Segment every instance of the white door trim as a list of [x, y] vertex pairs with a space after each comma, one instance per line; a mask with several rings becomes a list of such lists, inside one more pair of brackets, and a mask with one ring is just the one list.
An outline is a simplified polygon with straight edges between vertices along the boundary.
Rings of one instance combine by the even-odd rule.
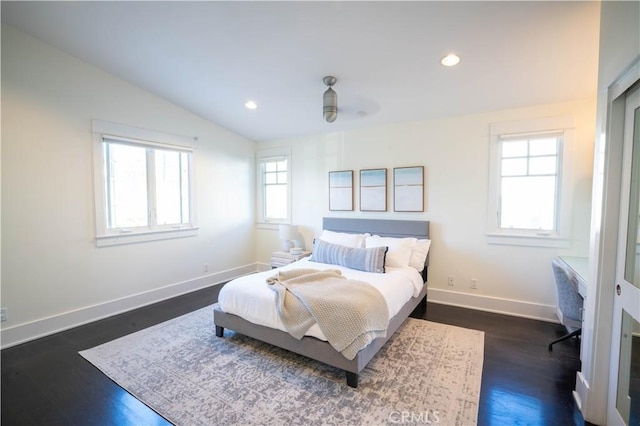
[[[618, 410], [622, 407], [618, 405], [617, 396], [619, 386], [618, 379], [618, 372], [620, 356], [622, 313], [623, 308], [633, 316], [637, 316], [638, 304], [638, 298], [634, 297], [639, 290], [625, 278], [625, 268], [627, 256], [627, 237], [629, 221], [628, 217], [630, 201], [632, 166], [634, 144], [633, 137], [633, 127], [635, 110], [640, 104], [640, 89], [637, 85], [618, 97], [625, 102], [623, 131], [623, 157], [620, 214], [617, 255], [616, 278], [613, 291], [619, 285], [621, 290], [620, 296], [614, 296], [613, 312], [611, 336], [612, 340], [609, 373], [609, 385], [607, 415], [607, 424], [623, 424], [625, 423]], [[628, 418], [628, 407], [622, 409]], [[633, 248], [635, 254], [635, 244]]]
[[598, 103], [598, 116], [607, 119], [598, 119], [598, 123], [603, 123], [604, 127], [596, 129], [592, 199], [593, 199], [590, 251], [589, 285], [585, 302], [585, 318], [583, 324], [581, 351], [582, 368], [577, 376], [575, 397], [585, 419], [596, 424], [606, 424], [609, 377], [611, 338], [613, 315], [614, 287], [619, 224], [624, 115], [625, 103], [625, 92], [640, 79], [640, 58], [636, 58], [620, 77], [608, 87], [606, 97], [598, 96], [604, 100]]

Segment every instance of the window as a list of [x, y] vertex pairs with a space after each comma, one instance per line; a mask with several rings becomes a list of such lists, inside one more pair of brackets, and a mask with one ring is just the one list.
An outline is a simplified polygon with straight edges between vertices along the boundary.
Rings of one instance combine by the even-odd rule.
[[[147, 138], [166, 139], [157, 137], [156, 132], [148, 132], [109, 123], [94, 121], [94, 138], [96, 145], [96, 184], [97, 242], [99, 246], [145, 241], [195, 235], [192, 181], [192, 149], [186, 146], [171, 145], [154, 140], [133, 138], [142, 136]], [[118, 136], [129, 132], [123, 130], [129, 130], [133, 137]], [[106, 134], [106, 130], [120, 135]], [[170, 140], [181, 137], [169, 137]]]
[[261, 162], [262, 166], [261, 168], [263, 184], [264, 205], [263, 206], [264, 212], [263, 217], [268, 221], [280, 221], [288, 219], [287, 208], [287, 189], [288, 187], [287, 158], [273, 158], [271, 159], [263, 159]]
[[190, 167], [189, 166], [191, 153], [172, 149], [162, 149], [135, 143], [133, 144], [103, 136], [106, 204], [107, 208], [107, 230], [118, 230], [122, 232], [146, 228], [153, 229], [169, 225], [173, 227], [190, 223], [189, 208]]
[[557, 201], [559, 179], [561, 135], [543, 135], [518, 137], [513, 140], [506, 138], [501, 138], [500, 143], [501, 159], [500, 164], [500, 200], [498, 213], [499, 221], [499, 227], [503, 229], [520, 229], [545, 231], [556, 231]]
[[570, 172], [570, 156], [562, 154], [569, 152], [573, 135], [573, 119], [569, 117], [556, 117], [554, 118], [497, 124], [492, 125], [491, 132], [489, 201], [488, 206], [488, 228], [489, 242], [498, 243], [560, 247], [567, 245], [570, 229], [570, 214], [572, 183]]
[[291, 201], [290, 178], [290, 169], [289, 150], [273, 149], [258, 152], [257, 161], [257, 181], [258, 203], [258, 223], [265, 224], [271, 224], [290, 223]]

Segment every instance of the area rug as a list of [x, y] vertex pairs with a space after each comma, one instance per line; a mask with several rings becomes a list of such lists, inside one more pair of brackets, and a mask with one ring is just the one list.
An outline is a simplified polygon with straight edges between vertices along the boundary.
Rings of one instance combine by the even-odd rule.
[[484, 332], [409, 318], [361, 373], [358, 388], [354, 390], [346, 385], [343, 371], [227, 330], [223, 339], [215, 337], [213, 320], [213, 305], [82, 352], [82, 356], [123, 388], [175, 425], [280, 425], [303, 424], [341, 425], [418, 424], [465, 425], [476, 424], [483, 362]]

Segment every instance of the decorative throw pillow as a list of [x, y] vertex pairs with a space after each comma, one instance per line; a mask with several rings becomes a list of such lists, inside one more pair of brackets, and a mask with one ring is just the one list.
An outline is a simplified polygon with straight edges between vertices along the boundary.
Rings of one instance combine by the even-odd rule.
[[313, 253], [311, 259], [316, 262], [339, 265], [354, 269], [368, 272], [381, 273], [385, 273], [385, 258], [388, 247], [362, 248], [354, 248], [336, 244], [329, 243], [322, 240], [317, 240], [314, 246]]

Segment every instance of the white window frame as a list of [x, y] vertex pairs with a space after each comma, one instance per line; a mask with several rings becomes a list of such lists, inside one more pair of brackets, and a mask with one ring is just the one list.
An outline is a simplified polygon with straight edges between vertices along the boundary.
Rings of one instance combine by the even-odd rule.
[[[570, 115], [491, 124], [490, 128], [489, 187], [487, 210], [487, 242], [493, 244], [500, 244], [566, 248], [570, 246], [571, 229], [572, 197], [574, 186], [572, 164], [575, 134], [575, 118]], [[514, 138], [519, 135], [527, 137], [546, 133], [551, 134], [562, 134], [561, 139], [559, 157], [558, 184], [556, 206], [556, 229], [552, 231], [501, 228], [499, 215], [500, 207], [501, 175], [501, 141]]]
[[[277, 229], [280, 224], [291, 224], [292, 206], [292, 172], [291, 149], [288, 147], [281, 147], [277, 148], [265, 149], [256, 152], [256, 187], [257, 201], [256, 206], [257, 210], [256, 215], [256, 219], [257, 227], [263, 229]], [[263, 170], [263, 165], [267, 160], [280, 159], [286, 159], [287, 163], [287, 208], [286, 206], [287, 218], [280, 220], [273, 220], [265, 217], [265, 197], [264, 190], [265, 186]]]
[[[96, 225], [96, 245], [100, 247], [185, 237], [198, 235], [194, 178], [194, 155], [193, 138], [144, 129], [98, 120], [92, 120], [94, 163], [94, 182]], [[122, 228], [109, 229], [107, 216], [108, 212], [106, 186], [105, 153], [104, 142], [108, 140], [150, 148], [166, 149], [170, 150], [190, 153], [189, 176], [189, 219], [187, 223], [172, 225], [152, 225], [128, 229]], [[156, 194], [149, 194], [152, 198]]]

